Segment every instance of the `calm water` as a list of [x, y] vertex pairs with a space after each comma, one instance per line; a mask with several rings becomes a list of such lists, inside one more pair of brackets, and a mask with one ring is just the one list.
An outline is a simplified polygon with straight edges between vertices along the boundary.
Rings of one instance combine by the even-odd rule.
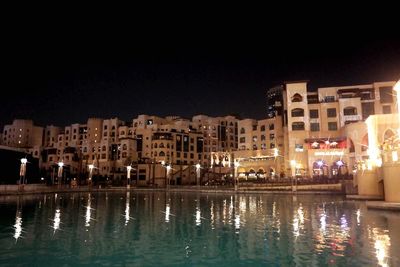
[[400, 213], [367, 210], [363, 202], [344, 201], [342, 197], [326, 196], [301, 196], [261, 194], [218, 195], [210, 194], [150, 192], [132, 193], [53, 194], [21, 197], [11, 196], [0, 198], [0, 266], [251, 266], [400, 266]]

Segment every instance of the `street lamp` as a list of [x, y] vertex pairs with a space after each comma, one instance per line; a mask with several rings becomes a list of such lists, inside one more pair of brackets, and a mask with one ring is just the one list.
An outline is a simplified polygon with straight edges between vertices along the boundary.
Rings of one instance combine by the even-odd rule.
[[95, 167], [95, 165], [94, 164], [90, 164], [88, 165], [89, 171], [89, 179], [88, 177], [89, 181], [89, 187], [92, 183], [92, 180], [93, 170]]
[[170, 165], [167, 165], [166, 168], [166, 177], [167, 185], [167, 189], [169, 189], [170, 181], [170, 172], [172, 168]]
[[63, 169], [64, 163], [62, 162], [58, 162], [58, 176], [57, 174], [58, 180], [58, 184], [59, 188], [61, 185], [61, 183], [60, 183], [62, 179], [63, 173]]
[[241, 164], [237, 161], [235, 161], [234, 164], [234, 188], [236, 192], [238, 189], [238, 175], [237, 170], [240, 165]]
[[20, 169], [20, 183], [18, 184], [22, 185], [20, 184], [25, 184], [26, 166], [27, 162], [28, 162], [26, 158], [21, 158], [20, 161], [21, 162]]
[[195, 166], [196, 168], [196, 183], [199, 188], [200, 185], [200, 180], [201, 170], [201, 166], [198, 162]]
[[127, 170], [127, 189], [131, 188], [130, 187], [130, 186], [131, 170], [133, 169], [132, 166], [128, 165], [130, 166], [126, 166]]

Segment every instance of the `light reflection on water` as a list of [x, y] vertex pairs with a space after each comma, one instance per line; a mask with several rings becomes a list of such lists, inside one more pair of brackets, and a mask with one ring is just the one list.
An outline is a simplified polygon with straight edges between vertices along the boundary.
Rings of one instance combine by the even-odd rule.
[[[176, 265], [187, 266], [245, 266], [249, 265], [316, 266], [400, 266], [400, 214], [396, 213], [368, 210], [363, 202], [343, 201], [342, 197], [324, 196], [257, 195], [245, 194], [231, 195], [168, 193], [161, 192], [153, 193], [126, 192], [122, 193], [84, 193], [80, 194], [15, 197], [0, 198], [0, 234], [0, 264], [48, 266], [63, 265], [69, 266], [84, 265], [111, 265], [144, 266]], [[39, 253], [43, 257], [33, 257]]]

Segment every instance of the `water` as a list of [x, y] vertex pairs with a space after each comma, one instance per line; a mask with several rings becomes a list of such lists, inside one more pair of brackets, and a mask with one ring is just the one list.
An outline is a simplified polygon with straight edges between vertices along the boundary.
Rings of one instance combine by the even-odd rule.
[[152, 192], [132, 193], [94, 193], [56, 194], [0, 197], [0, 266], [251, 266], [400, 266], [400, 213], [367, 210], [363, 202], [346, 201], [336, 196], [303, 196], [260, 194], [209, 194]]

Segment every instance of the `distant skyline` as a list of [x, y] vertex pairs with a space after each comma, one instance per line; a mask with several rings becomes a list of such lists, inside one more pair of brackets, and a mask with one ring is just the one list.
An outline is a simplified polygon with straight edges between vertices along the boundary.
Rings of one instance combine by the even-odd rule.
[[63, 45], [48, 48], [38, 45], [8, 56], [6, 76], [0, 100], [0, 127], [10, 123], [14, 118], [31, 119], [37, 124], [43, 126], [49, 124], [63, 126], [73, 123], [84, 123], [88, 117], [98, 117], [105, 118], [118, 117], [123, 120], [130, 120], [140, 114], [163, 116], [176, 115], [189, 118], [194, 115], [201, 114], [216, 116], [235, 114], [243, 118], [266, 118], [266, 90], [285, 81], [298, 80], [310, 80], [309, 89], [328, 86], [363, 84], [378, 81], [398, 80], [400, 76], [400, 40], [390, 40], [328, 41], [324, 40], [295, 43], [283, 40], [282, 42], [237, 44], [212, 44], [200, 43], [195, 45], [155, 44], [147, 46], [119, 47], [115, 43], [112, 47], [102, 46], [84, 47]]

